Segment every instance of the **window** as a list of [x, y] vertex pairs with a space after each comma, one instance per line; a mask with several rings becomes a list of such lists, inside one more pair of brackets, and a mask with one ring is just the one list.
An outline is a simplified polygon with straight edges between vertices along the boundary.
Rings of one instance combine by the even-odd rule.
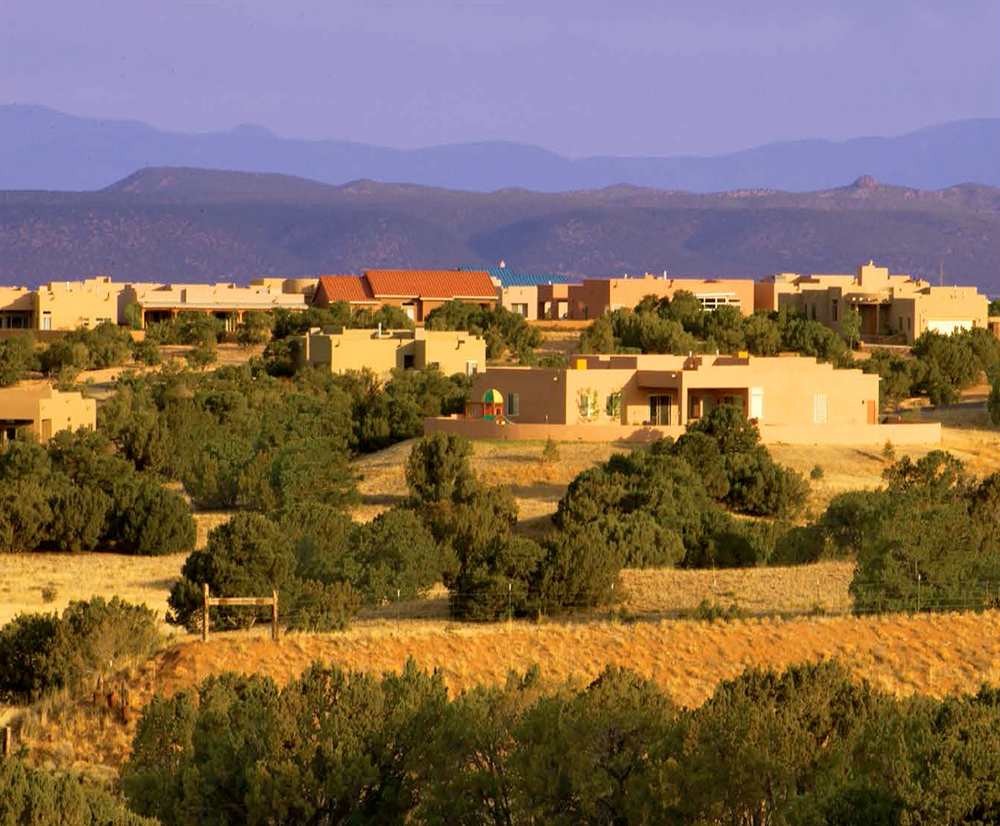
[[43, 312], [41, 323], [41, 330], [51, 330], [51, 314], [48, 312]]
[[722, 399], [722, 404], [742, 408], [744, 404], [742, 396], [726, 395]]
[[669, 426], [671, 423], [671, 397], [667, 396], [649, 396], [650, 418], [650, 425], [657, 426]]
[[838, 322], [839, 304], [838, 299], [831, 299], [831, 322]]
[[763, 387], [751, 387], [749, 399], [750, 403], [749, 418], [762, 421], [764, 416], [764, 391]]
[[689, 402], [688, 417], [692, 420], [700, 418], [701, 412], [701, 398], [693, 394], [689, 396]]
[[518, 314], [526, 318], [528, 314], [528, 303], [515, 303], [511, 305], [511, 309], [513, 313]]
[[466, 362], [466, 376], [474, 377], [478, 375], [478, 362], [473, 360]]
[[701, 305], [703, 311], [710, 312], [721, 306], [731, 305], [740, 308], [740, 299], [733, 294], [703, 294], [696, 296]]
[[510, 416], [517, 416], [519, 413], [519, 394], [511, 393], [507, 393], [507, 406], [506, 413]]
[[827, 398], [826, 394], [816, 394], [814, 397], [814, 423], [819, 424], [825, 424], [827, 421]]

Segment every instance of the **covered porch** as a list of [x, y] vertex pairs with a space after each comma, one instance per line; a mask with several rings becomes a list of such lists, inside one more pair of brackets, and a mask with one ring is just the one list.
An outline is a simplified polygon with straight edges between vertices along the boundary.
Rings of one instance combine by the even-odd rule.
[[680, 425], [684, 426], [703, 417], [713, 408], [720, 405], [728, 405], [738, 408], [745, 418], [763, 419], [763, 389], [745, 386], [707, 387], [690, 386], [685, 373], [674, 373], [655, 371], [637, 371], [635, 386], [637, 391], [630, 400], [630, 405], [645, 404], [647, 415], [639, 421], [634, 415], [629, 417], [626, 423], [641, 423], [659, 427]]

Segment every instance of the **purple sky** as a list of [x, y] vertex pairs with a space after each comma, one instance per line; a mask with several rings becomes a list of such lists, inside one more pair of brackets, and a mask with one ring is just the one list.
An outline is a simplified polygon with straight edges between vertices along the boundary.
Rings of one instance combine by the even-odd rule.
[[820, 0], [674, 0], [670, 2], [478, 2], [316, 3], [116, 2], [5, 0], [0, 5], [0, 103], [38, 103], [83, 116], [134, 119], [178, 131], [213, 131], [252, 121], [288, 137], [339, 138], [402, 148], [496, 138], [532, 143], [567, 154], [712, 154], [784, 139], [901, 134], [931, 124], [964, 118], [1000, 116], [1000, 0], [875, 0], [827, 2]]

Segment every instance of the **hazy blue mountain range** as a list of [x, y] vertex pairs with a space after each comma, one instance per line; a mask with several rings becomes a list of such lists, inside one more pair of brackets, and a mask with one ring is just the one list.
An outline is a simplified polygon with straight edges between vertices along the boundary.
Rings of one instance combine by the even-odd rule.
[[958, 121], [931, 127], [895, 138], [864, 137], [846, 141], [793, 140], [712, 157], [593, 157], [570, 159], [536, 146], [501, 141], [448, 145], [407, 151], [336, 140], [298, 140], [281, 138], [261, 126], [244, 125], [225, 132], [194, 134], [161, 131], [139, 122], [90, 119], [68, 115], [42, 106], [11, 104], [0, 106], [0, 187], [7, 189], [86, 190], [102, 188], [142, 167], [175, 166], [288, 174], [336, 185], [363, 178], [384, 182], [408, 183], [482, 192], [513, 187], [549, 192], [597, 189], [618, 184], [705, 193], [748, 188], [812, 191], [834, 187], [867, 173], [886, 183], [929, 190], [970, 182], [1000, 186], [1000, 119]]
[[516, 270], [580, 276], [669, 271], [672, 276], [757, 278], [776, 272], [850, 272], [871, 258], [895, 271], [953, 284], [976, 284], [993, 294], [1000, 291], [1000, 189], [971, 183], [930, 191], [883, 185], [867, 175], [846, 186], [802, 194], [760, 189], [711, 194], [665, 191], [621, 185], [590, 191], [543, 193], [514, 188], [484, 193], [359, 180], [339, 187], [285, 175], [229, 172], [187, 168], [147, 168], [96, 192], [0, 191], [0, 284], [34, 284], [108, 274], [119, 280], [191, 281], [244, 281], [255, 276], [351, 273], [378, 267], [438, 268], [492, 265], [503, 259]]

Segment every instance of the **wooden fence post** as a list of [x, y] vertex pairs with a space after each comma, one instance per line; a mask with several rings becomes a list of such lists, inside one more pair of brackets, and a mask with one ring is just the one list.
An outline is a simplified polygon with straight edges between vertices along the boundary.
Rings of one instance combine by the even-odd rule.
[[273, 589], [272, 596], [272, 640], [278, 640], [278, 591]]
[[2, 734], [2, 738], [0, 738], [0, 756], [7, 757], [11, 755], [12, 751], [12, 731], [10, 726], [4, 726]]
[[203, 596], [204, 600], [203, 609], [203, 617], [202, 636], [203, 642], [207, 642], [209, 633], [209, 587], [208, 583], [203, 583]]

